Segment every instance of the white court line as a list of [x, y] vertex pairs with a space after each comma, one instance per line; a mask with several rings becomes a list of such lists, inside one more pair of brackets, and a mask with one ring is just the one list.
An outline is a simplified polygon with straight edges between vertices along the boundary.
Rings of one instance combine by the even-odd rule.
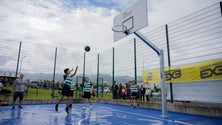
[[[175, 120], [169, 120], [162, 118], [152, 116], [144, 115], [136, 113], [129, 112], [115, 109], [104, 107], [98, 107], [101, 108], [108, 109], [114, 111], [116, 111], [124, 113], [136, 115], [145, 117], [154, 119], [159, 120], [170, 122], [171, 122], [187, 125], [192, 125], [192, 124], [181, 121]], [[83, 118], [85, 119], [80, 119], [82, 120], [78, 121], [78, 125], [81, 125], [81, 122], [87, 119], [90, 119], [88, 118]], [[97, 107], [99, 106], [94, 106]]]

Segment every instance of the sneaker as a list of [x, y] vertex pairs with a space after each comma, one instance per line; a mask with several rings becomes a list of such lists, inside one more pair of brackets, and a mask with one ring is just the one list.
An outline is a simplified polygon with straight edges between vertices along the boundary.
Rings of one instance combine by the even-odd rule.
[[55, 110], [58, 111], [58, 104], [55, 105]]
[[92, 105], [90, 105], [90, 109], [92, 109]]
[[12, 106], [12, 110], [16, 109], [15, 108], [15, 106]]
[[67, 113], [68, 115], [69, 113], [69, 107], [66, 107], [65, 110]]
[[85, 106], [81, 109], [85, 110], [87, 108]]
[[23, 107], [19, 105], [18, 107], [19, 109], [23, 109]]

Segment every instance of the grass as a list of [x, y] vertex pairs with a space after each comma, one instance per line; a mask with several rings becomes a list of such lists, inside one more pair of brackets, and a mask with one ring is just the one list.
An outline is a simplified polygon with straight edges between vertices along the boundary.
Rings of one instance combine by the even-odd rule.
[[[52, 90], [50, 89], [45, 89], [39, 88], [41, 89], [32, 88], [28, 88], [28, 93], [27, 97], [25, 93], [24, 96], [24, 100], [33, 99], [52, 99], [51, 93], [52, 95]], [[106, 99], [110, 98], [111, 100], [112, 96], [112, 93], [106, 93], [108, 94], [104, 93], [103, 96], [100, 92], [98, 95], [98, 98], [108, 98]], [[55, 90], [54, 93], [55, 98], [59, 98], [61, 96], [59, 92], [60, 92], [62, 91]], [[5, 100], [6, 96], [2, 94], [0, 94], [0, 100]], [[5, 87], [2, 89], [10, 90], [12, 93], [12, 87]], [[74, 98], [81, 98], [77, 96], [78, 94], [75, 90], [74, 94]], [[13, 94], [11, 93], [9, 97], [11, 101], [12, 97], [13, 99]]]
[[27, 97], [25, 93], [25, 97], [24, 95], [25, 99], [50, 99], [53, 97], [51, 95], [52, 91], [51, 90], [43, 89], [30, 88], [28, 89], [28, 93]]

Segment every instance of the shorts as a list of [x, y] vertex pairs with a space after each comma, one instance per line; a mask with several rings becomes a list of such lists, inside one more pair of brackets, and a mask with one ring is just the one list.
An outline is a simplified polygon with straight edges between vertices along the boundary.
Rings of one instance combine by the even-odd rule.
[[13, 97], [13, 101], [16, 101], [19, 96], [19, 100], [22, 101], [24, 96], [24, 92], [15, 92]]
[[138, 99], [138, 93], [132, 92], [131, 97], [131, 99], [135, 99], [133, 98]]
[[91, 93], [89, 92], [84, 92], [83, 98], [85, 98], [90, 99], [91, 97]]
[[70, 90], [70, 95], [73, 99], [74, 94], [74, 90]]
[[63, 96], [67, 96], [68, 97], [73, 96], [73, 92], [72, 94], [73, 90], [71, 93], [71, 90], [69, 89], [71, 89], [69, 85], [65, 84], [64, 85], [62, 89], [62, 94]]

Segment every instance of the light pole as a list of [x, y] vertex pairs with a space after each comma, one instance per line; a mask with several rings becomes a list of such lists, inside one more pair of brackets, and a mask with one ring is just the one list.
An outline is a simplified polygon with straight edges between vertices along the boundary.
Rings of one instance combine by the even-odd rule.
[[28, 56], [22, 56], [21, 59], [20, 65], [19, 74], [21, 74], [21, 70], [22, 66], [23, 58], [26, 58]]

